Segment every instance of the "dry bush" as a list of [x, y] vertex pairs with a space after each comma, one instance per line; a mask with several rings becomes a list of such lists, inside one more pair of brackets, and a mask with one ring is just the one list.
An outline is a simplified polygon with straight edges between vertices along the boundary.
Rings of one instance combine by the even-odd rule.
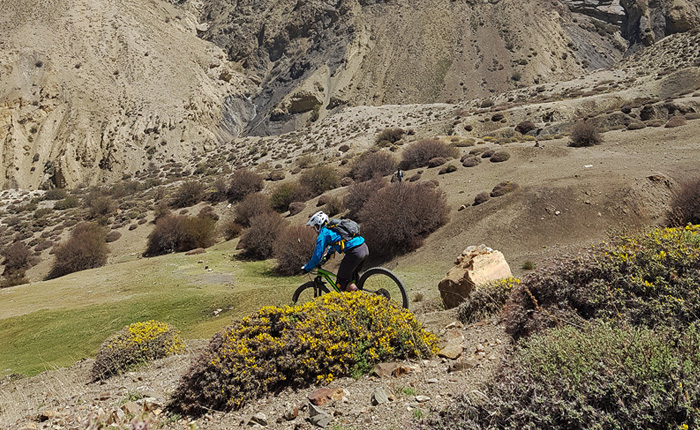
[[536, 129], [536, 128], [535, 124], [531, 121], [527, 120], [521, 122], [515, 127], [515, 131], [516, 131], [522, 134], [526, 134], [530, 131]]
[[480, 160], [477, 156], [470, 155], [465, 158], [464, 157], [461, 164], [465, 167], [472, 167], [476, 166], [480, 164]]
[[591, 122], [579, 122], [573, 126], [570, 138], [571, 139], [568, 146], [575, 147], [586, 147], [602, 144], [602, 137], [597, 126]]
[[300, 271], [300, 267], [304, 265], [310, 258], [315, 246], [317, 235], [313, 229], [309, 227], [300, 225], [296, 225], [288, 228], [278, 237], [274, 246], [274, 251], [273, 256], [277, 261], [277, 265], [274, 270], [278, 275], [285, 276], [297, 275]]
[[427, 166], [430, 160], [437, 157], [450, 158], [456, 158], [459, 154], [458, 149], [443, 142], [436, 140], [421, 140], [407, 147], [404, 151], [402, 156], [402, 160], [399, 167], [404, 170]]
[[246, 169], [235, 170], [230, 181], [228, 190], [227, 192], [229, 201], [234, 202], [242, 200], [246, 195], [261, 191], [264, 186], [264, 180], [262, 176]]
[[333, 196], [328, 198], [324, 206], [324, 212], [330, 216], [339, 214], [345, 210], [343, 199], [337, 196]]
[[223, 177], [219, 175], [214, 181], [207, 191], [206, 200], [214, 203], [223, 201], [227, 199], [228, 191], [228, 181]]
[[273, 210], [269, 197], [259, 192], [258, 193], [248, 194], [241, 202], [237, 204], [234, 210], [235, 218], [235, 222], [245, 227], [249, 227], [251, 218], [264, 213], [272, 212]]
[[511, 181], [506, 181], [500, 183], [494, 187], [490, 194], [491, 197], [499, 197], [509, 193], [516, 190], [521, 187], [516, 183]]
[[352, 293], [331, 293], [301, 306], [289, 307], [264, 307], [250, 316], [237, 321], [214, 336], [206, 350], [195, 361], [180, 381], [167, 408], [175, 413], [198, 416], [211, 410], [226, 411], [240, 409], [253, 399], [281, 391], [286, 388], [304, 388], [314, 384], [327, 384], [340, 377], [351, 376], [359, 377], [370, 371], [376, 363], [398, 359], [430, 357], [438, 351], [438, 338], [425, 330], [408, 310], [387, 305], [386, 300], [380, 296], [356, 292]]
[[120, 232], [116, 231], [112, 231], [106, 235], [106, 242], [109, 243], [113, 242], [121, 238], [122, 234]]
[[494, 154], [490, 157], [490, 161], [495, 163], [507, 161], [510, 157], [509, 153], [505, 151], [497, 151], [493, 153]]
[[286, 228], [288, 222], [279, 215], [275, 213], [263, 213], [251, 219], [251, 227], [246, 230], [240, 240], [239, 245], [243, 250], [244, 257], [256, 260], [264, 260], [272, 257], [274, 252], [274, 246], [277, 239]]
[[365, 152], [355, 161], [350, 171], [350, 176], [355, 180], [360, 182], [372, 179], [376, 176], [385, 176], [394, 172], [397, 166], [397, 162], [393, 154], [387, 151], [378, 151], [376, 152]]
[[92, 191], [83, 198], [83, 205], [88, 211], [87, 215], [88, 219], [93, 220], [103, 225], [106, 224], [110, 216], [114, 213], [115, 209], [113, 201], [111, 197], [104, 195], [98, 191]]
[[299, 201], [304, 201], [311, 197], [311, 193], [307, 188], [303, 187], [297, 182], [289, 182], [281, 184], [274, 190], [270, 196], [270, 201], [274, 209], [279, 212], [286, 212], [292, 202]]
[[234, 217], [227, 216], [219, 224], [219, 229], [220, 233], [227, 241], [235, 238], [239, 236], [244, 228], [240, 224], [235, 221]]
[[146, 250], [143, 255], [147, 257], [159, 255], [174, 252], [182, 252], [197, 248], [206, 248], [210, 246], [214, 243], [215, 221], [208, 217], [189, 217], [182, 215], [168, 215], [158, 220], [155, 227], [148, 237], [147, 246]]
[[465, 301], [458, 306], [457, 313], [458, 319], [465, 324], [471, 324], [496, 314], [502, 310], [513, 289], [522, 282], [517, 278], [509, 277], [477, 287]]
[[444, 157], [433, 157], [435, 158], [431, 158], [428, 162], [428, 167], [431, 168], [438, 167], [445, 164], [448, 160]]
[[479, 192], [475, 197], [473, 205], [475, 206], [483, 203], [489, 200], [491, 195], [487, 192]]
[[32, 266], [32, 254], [30, 249], [23, 241], [17, 241], [3, 250], [2, 255], [3, 259], [2, 264], [5, 266], [2, 274], [5, 278], [0, 287], [8, 287], [23, 284], [29, 282], [25, 275], [27, 270]]
[[684, 226], [688, 224], [700, 224], [700, 177], [699, 177], [682, 184], [678, 190], [674, 195], [670, 204], [671, 209], [667, 215], [667, 226], [676, 227]]
[[54, 254], [55, 258], [53, 265], [46, 279], [53, 279], [73, 272], [100, 267], [106, 263], [108, 250], [106, 243], [106, 233], [105, 229], [94, 223], [84, 222], [75, 226], [71, 232], [70, 238], [64, 243], [58, 245]]
[[61, 188], [53, 188], [49, 190], [42, 196], [43, 201], [44, 200], [51, 200], [55, 201], [57, 200], [61, 200], [67, 197], [68, 193], [65, 189]]
[[75, 196], [70, 195], [65, 198], [56, 202], [53, 207], [56, 210], [64, 210], [80, 206], [80, 199]]
[[439, 189], [422, 184], [396, 183], [373, 192], [358, 214], [358, 219], [362, 225], [362, 235], [366, 238], [372, 257], [381, 260], [389, 259], [395, 256], [410, 252], [421, 246], [425, 237], [447, 222], [449, 211], [444, 194]]
[[325, 192], [336, 188], [340, 186], [340, 178], [335, 169], [329, 166], [317, 166], [309, 170], [306, 170], [299, 178], [299, 184], [304, 188], [310, 190], [313, 196], [317, 196]]
[[162, 218], [171, 214], [171, 210], [167, 202], [163, 201], [159, 201], [154, 207], [153, 211], [154, 218], [153, 223], [157, 223], [158, 220]]
[[94, 381], [107, 379], [113, 375], [117, 375], [151, 361], [184, 351], [185, 345], [181, 338], [180, 332], [169, 324], [151, 320], [131, 324], [105, 341], [100, 347], [91, 371], [91, 376]]
[[369, 181], [352, 184], [348, 189], [347, 193], [344, 198], [344, 205], [348, 212], [348, 216], [351, 218], [357, 218], [360, 211], [368, 199], [376, 192], [387, 185], [386, 179], [380, 177]]
[[375, 143], [379, 146], [387, 146], [395, 143], [399, 141], [404, 136], [405, 132], [402, 128], [389, 128], [382, 131], [377, 135], [375, 139]]
[[181, 208], [193, 206], [202, 201], [205, 193], [205, 186], [198, 181], [193, 180], [182, 183], [174, 193], [170, 205], [175, 208]]

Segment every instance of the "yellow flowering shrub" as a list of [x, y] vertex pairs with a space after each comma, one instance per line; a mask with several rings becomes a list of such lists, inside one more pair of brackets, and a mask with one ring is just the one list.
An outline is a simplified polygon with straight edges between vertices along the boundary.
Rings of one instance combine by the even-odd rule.
[[237, 410], [249, 400], [288, 386], [297, 387], [327, 383], [338, 377], [356, 375], [369, 371], [374, 364], [386, 360], [408, 357], [427, 357], [437, 352], [438, 337], [426, 331], [408, 310], [389, 306], [384, 298], [360, 292], [326, 294], [312, 302], [292, 307], [264, 307], [256, 313], [237, 322], [215, 335], [206, 351], [194, 362], [174, 393], [171, 408], [180, 413], [198, 415], [209, 409], [222, 410]]
[[523, 280], [522, 286], [514, 291], [508, 306], [507, 329], [515, 338], [529, 335], [548, 327], [559, 326], [568, 321], [599, 319], [622, 321], [633, 326], [657, 327], [664, 326], [682, 330], [700, 318], [700, 224], [674, 228], [658, 228], [634, 235], [619, 235], [574, 257], [568, 256], [551, 261], [541, 269], [528, 274]]
[[178, 330], [166, 323], [151, 320], [143, 322], [137, 322], [127, 326], [104, 342], [99, 349], [91, 374], [94, 380], [102, 380], [121, 373], [143, 363], [184, 351], [185, 346]]

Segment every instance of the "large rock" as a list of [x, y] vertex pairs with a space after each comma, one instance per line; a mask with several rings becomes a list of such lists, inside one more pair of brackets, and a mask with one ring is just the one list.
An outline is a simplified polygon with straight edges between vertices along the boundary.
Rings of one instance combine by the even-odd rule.
[[496, 280], [512, 276], [511, 270], [502, 253], [482, 245], [467, 247], [458, 258], [453, 268], [449, 270], [438, 286], [445, 308], [450, 310], [466, 300], [477, 285], [483, 285]]

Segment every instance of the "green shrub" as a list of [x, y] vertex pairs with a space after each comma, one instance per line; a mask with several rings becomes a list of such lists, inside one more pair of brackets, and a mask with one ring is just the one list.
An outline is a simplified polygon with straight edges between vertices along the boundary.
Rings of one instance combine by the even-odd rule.
[[184, 351], [185, 347], [178, 330], [168, 324], [151, 320], [150, 321], [133, 323], [125, 327], [119, 332], [109, 338], [101, 345], [91, 371], [91, 376], [95, 381], [106, 379], [114, 375], [120, 374], [142, 364], [161, 358]]
[[366, 238], [372, 257], [381, 260], [387, 259], [413, 251], [422, 245], [424, 238], [448, 221], [449, 210], [443, 193], [429, 184], [395, 183], [378, 190], [374, 190], [359, 212], [358, 219], [362, 225], [362, 235]]
[[570, 138], [569, 146], [574, 147], [586, 147], [602, 144], [602, 137], [597, 126], [591, 122], [579, 122], [573, 126]]
[[324, 212], [330, 216], [333, 216], [339, 214], [344, 211], [345, 208], [343, 199], [337, 196], [333, 196], [328, 198], [324, 206]]
[[67, 191], [65, 189], [61, 188], [53, 188], [49, 190], [42, 196], [43, 201], [44, 200], [61, 200], [67, 197], [68, 195]]
[[285, 229], [288, 222], [276, 213], [263, 213], [252, 218], [250, 223], [251, 227], [246, 230], [240, 240], [239, 245], [243, 250], [244, 257], [256, 260], [263, 260], [273, 257], [275, 242]]
[[342, 376], [359, 375], [369, 371], [375, 363], [392, 359], [408, 357], [427, 357], [436, 352], [437, 338], [424, 330], [409, 311], [388, 306], [385, 299], [380, 296], [357, 293], [328, 293], [312, 302], [294, 307], [266, 307], [215, 335], [205, 352], [201, 354], [180, 381], [173, 395], [169, 408], [176, 413], [199, 415], [209, 410], [237, 410], [251, 400], [288, 387], [306, 387], [315, 383], [326, 384]]
[[198, 181], [193, 180], [191, 181], [187, 181], [181, 184], [175, 192], [173, 197], [170, 203], [173, 208], [181, 208], [193, 206], [203, 200], [205, 193], [205, 188], [203, 184]]
[[393, 154], [387, 151], [378, 151], [376, 152], [365, 152], [355, 161], [350, 171], [350, 176], [355, 180], [360, 182], [370, 180], [377, 176], [385, 176], [394, 172], [397, 166], [397, 162]]
[[87, 208], [88, 212], [87, 216], [89, 220], [94, 220], [102, 225], [106, 224], [109, 218], [114, 212], [115, 208], [112, 198], [102, 194], [98, 191], [93, 191], [84, 197], [83, 202], [83, 206]]
[[270, 202], [275, 210], [279, 212], [285, 212], [288, 210], [290, 203], [297, 201], [304, 201], [310, 198], [312, 193], [307, 188], [303, 187], [297, 182], [288, 182], [278, 185], [270, 196]]
[[106, 243], [106, 233], [105, 229], [94, 223], [84, 222], [75, 226], [71, 232], [71, 236], [66, 242], [59, 245], [54, 252], [55, 258], [54, 262], [46, 279], [53, 279], [73, 272], [100, 267], [106, 263], [108, 250]]
[[405, 132], [402, 128], [387, 128], [378, 134], [375, 139], [375, 143], [379, 146], [387, 146], [395, 143], [399, 141], [404, 136]]
[[277, 260], [277, 264], [274, 270], [278, 275], [285, 276], [295, 275], [300, 273], [300, 267], [304, 265], [310, 258], [315, 246], [317, 235], [312, 228], [302, 225], [295, 225], [286, 229], [279, 236], [275, 242], [273, 256]]
[[55, 202], [53, 208], [56, 210], [65, 210], [70, 208], [74, 208], [80, 206], [80, 200], [78, 197], [70, 195], [63, 199]]
[[644, 328], [619, 329], [606, 324], [598, 324], [583, 331], [570, 326], [551, 331], [543, 336], [533, 336], [517, 348], [514, 358], [495, 376], [480, 398], [464, 396], [427, 427], [435, 429], [551, 429], [555, 430], [612, 429], [686, 429], [700, 426], [700, 348], [700, 334], [695, 323], [682, 333]]
[[430, 160], [437, 157], [450, 158], [456, 158], [459, 154], [458, 149], [443, 142], [436, 140], [421, 140], [407, 147], [404, 151], [402, 156], [402, 160], [399, 166], [405, 170], [427, 166]]
[[592, 247], [580, 255], [557, 258], [527, 275], [520, 286], [512, 293], [506, 318], [508, 332], [516, 338], [534, 333], [546, 328], [584, 319], [621, 320], [633, 326], [666, 327], [682, 330], [700, 317], [700, 290], [698, 282], [700, 278], [700, 225], [681, 228], [655, 229], [643, 234], [617, 236], [608, 242]]
[[235, 171], [232, 175], [228, 190], [228, 201], [235, 202], [242, 200], [246, 195], [261, 191], [264, 186], [264, 180], [262, 176], [246, 169], [241, 169]]
[[673, 197], [670, 205], [671, 209], [667, 216], [667, 226], [676, 227], [684, 226], [688, 224], [700, 224], [700, 177], [683, 183]]
[[147, 248], [143, 255], [148, 257], [165, 254], [173, 252], [182, 252], [198, 248], [206, 248], [214, 244], [215, 222], [210, 216], [202, 216], [190, 217], [182, 215], [166, 215], [158, 220], [154, 229], [148, 236], [147, 241]]
[[310, 190], [313, 196], [317, 196], [325, 192], [340, 187], [340, 178], [335, 169], [329, 166], [317, 166], [304, 172], [303, 172], [299, 178], [299, 184], [304, 188]]
[[269, 197], [259, 192], [257, 193], [248, 194], [241, 202], [237, 204], [234, 210], [235, 216], [235, 222], [245, 227], [249, 227], [251, 218], [264, 213], [272, 212], [273, 210]]
[[466, 324], [474, 323], [497, 313], [502, 310], [512, 290], [522, 282], [516, 278], [511, 277], [490, 283], [484, 286], [477, 287], [467, 299], [467, 300], [460, 305], [457, 310], [458, 319], [462, 322]]

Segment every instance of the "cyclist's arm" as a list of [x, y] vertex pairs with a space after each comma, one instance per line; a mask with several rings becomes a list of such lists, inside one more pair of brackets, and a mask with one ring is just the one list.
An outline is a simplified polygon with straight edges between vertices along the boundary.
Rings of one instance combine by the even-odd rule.
[[314, 252], [310, 260], [304, 266], [303, 270], [308, 271], [313, 270], [319, 263], [328, 245], [328, 238], [327, 229], [322, 228], [318, 235]]

